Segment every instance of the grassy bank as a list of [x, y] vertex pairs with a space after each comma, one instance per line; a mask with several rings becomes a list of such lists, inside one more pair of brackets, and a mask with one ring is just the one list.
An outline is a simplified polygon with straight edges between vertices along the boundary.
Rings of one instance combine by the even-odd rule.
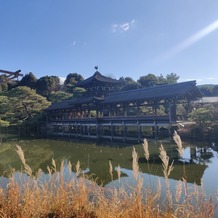
[[[178, 182], [175, 192], [170, 191], [169, 177], [173, 169], [173, 163], [171, 163], [163, 145], [161, 145], [159, 151], [159, 156], [162, 162], [165, 185], [158, 184], [155, 190], [143, 187], [143, 180], [140, 176], [140, 171], [138, 163], [138, 155], [134, 147], [132, 154], [132, 164], [133, 174], [136, 184], [134, 187], [129, 187], [128, 192], [124, 187], [116, 188], [114, 187], [110, 188], [97, 185], [96, 182], [86, 177], [80, 168], [80, 162], [77, 163], [74, 176], [72, 176], [72, 166], [70, 161], [65, 168], [63, 161], [58, 169], [54, 160], [52, 162], [52, 166], [48, 168], [49, 174], [42, 178], [43, 171], [39, 170], [37, 175], [33, 174], [31, 169], [27, 164], [21, 147], [17, 146], [17, 152], [23, 164], [23, 172], [19, 174], [15, 173], [11, 175], [7, 189], [0, 189], [0, 217], [20, 217], [24, 218], [33, 217], [88, 217], [92, 218], [99, 217], [105, 218], [110, 217], [129, 218], [152, 217], [199, 217], [197, 218], [213, 217], [217, 201], [216, 196], [206, 197], [202, 189], [198, 190], [197, 186], [193, 186], [193, 190], [188, 188], [185, 178]], [[116, 166], [116, 171], [109, 160], [108, 171], [112, 181], [116, 177], [119, 181], [121, 174], [120, 166]], [[146, 139], [143, 144], [144, 155], [149, 170], [149, 147]], [[174, 138], [181, 156], [183, 151], [181, 140], [176, 133]], [[64, 177], [67, 169], [69, 178]], [[164, 197], [160, 195], [164, 192]]]

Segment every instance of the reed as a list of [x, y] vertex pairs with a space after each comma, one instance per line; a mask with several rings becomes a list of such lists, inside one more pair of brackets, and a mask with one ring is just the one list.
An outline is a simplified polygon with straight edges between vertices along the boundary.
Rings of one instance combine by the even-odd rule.
[[174, 140], [177, 145], [177, 150], [181, 158], [182, 156], [183, 158], [184, 150], [182, 145], [182, 141], [180, 137], [175, 130], [173, 137]]
[[[216, 206], [216, 199], [212, 196], [207, 197], [196, 185], [191, 191], [188, 188], [185, 180], [178, 182], [175, 193], [170, 190], [169, 181], [169, 176], [173, 169], [173, 163], [170, 163], [169, 158], [162, 144], [159, 149], [162, 162], [165, 185], [161, 184], [160, 179], [156, 189], [148, 188], [143, 188], [143, 181], [138, 163], [138, 155], [135, 148], [133, 148], [132, 157], [133, 176], [135, 179], [136, 185], [127, 189], [122, 185], [118, 188], [113, 187], [109, 188], [97, 185], [94, 181], [85, 177], [80, 167], [80, 161], [73, 170], [71, 163], [68, 163], [67, 168], [69, 179], [64, 174], [66, 171], [63, 161], [58, 171], [55, 160], [52, 160], [52, 166], [47, 168], [48, 172], [47, 176], [44, 180], [40, 175], [44, 173], [39, 170], [37, 176], [33, 176], [32, 172], [25, 160], [25, 157], [21, 147], [17, 146], [17, 152], [25, 169], [20, 174], [20, 181], [15, 180], [14, 174], [11, 175], [10, 181], [6, 190], [0, 189], [0, 217], [3, 218], [9, 217], [13, 218], [17, 217], [22, 218], [38, 217], [43, 218], [47, 217], [52, 218], [68, 218], [72, 217], [91, 218], [107, 218], [111, 217], [128, 218], [154, 218], [152, 217], [161, 218], [190, 217], [197, 218], [214, 217], [214, 213]], [[145, 159], [149, 160], [149, 153], [147, 141], [144, 142]], [[113, 167], [111, 162], [109, 162], [109, 175], [113, 180]], [[121, 180], [121, 169], [119, 164], [117, 168], [118, 175], [118, 179]], [[76, 172], [72, 178], [72, 170]]]

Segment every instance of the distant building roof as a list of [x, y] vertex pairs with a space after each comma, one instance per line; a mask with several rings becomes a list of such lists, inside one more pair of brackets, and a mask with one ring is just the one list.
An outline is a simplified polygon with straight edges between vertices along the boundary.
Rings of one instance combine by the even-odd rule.
[[199, 99], [193, 101], [193, 103], [218, 103], [218, 96], [214, 97], [203, 97]]
[[93, 76], [90, 77], [82, 81], [77, 83], [76, 86], [81, 87], [85, 87], [89, 86], [94, 83], [97, 82], [103, 83], [114, 84], [118, 84], [121, 82], [118, 80], [114, 79], [104, 76], [98, 71], [96, 71]]

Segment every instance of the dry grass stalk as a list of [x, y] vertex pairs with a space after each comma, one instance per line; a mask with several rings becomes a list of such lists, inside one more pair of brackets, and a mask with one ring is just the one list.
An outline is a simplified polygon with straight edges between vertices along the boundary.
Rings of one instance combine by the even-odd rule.
[[76, 176], [79, 176], [81, 172], [80, 163], [80, 161], [77, 161], [76, 168]]
[[68, 170], [69, 176], [72, 172], [72, 165], [70, 161], [68, 161], [68, 166], [67, 164], [68, 168]]
[[142, 144], [144, 152], [145, 157], [148, 163], [150, 155], [149, 153], [148, 144], [148, 143], [147, 139], [144, 139], [143, 143]]
[[182, 192], [182, 183], [183, 182], [179, 181], [176, 186], [176, 189], [175, 198], [176, 201], [178, 204], [181, 198]]
[[55, 160], [52, 158], [52, 168], [54, 172], [57, 172], [57, 169]]
[[168, 178], [173, 169], [173, 161], [170, 166], [169, 164], [169, 157], [166, 152], [162, 144], [161, 145], [159, 149], [160, 153], [160, 155], [159, 156], [162, 162], [164, 177], [167, 178]]
[[177, 150], [181, 158], [182, 156], [183, 158], [184, 151], [181, 139], [179, 135], [178, 135], [176, 131], [174, 131], [174, 133], [173, 138], [175, 142], [177, 145]]
[[138, 157], [138, 155], [135, 149], [135, 147], [133, 147], [132, 156], [133, 161], [132, 159], [132, 161], [133, 175], [136, 181], [138, 180], [139, 172]]
[[[161, 185], [159, 180], [157, 188], [157, 193], [148, 189], [143, 189], [143, 180], [138, 177], [139, 170], [137, 161], [139, 156], [133, 148], [133, 165], [134, 169], [137, 173], [136, 187], [127, 192], [123, 186], [120, 188], [105, 188], [97, 185], [92, 181], [86, 180], [83, 176], [79, 177], [74, 177], [69, 181], [64, 181], [64, 165], [62, 161], [60, 171], [50, 172], [57, 169], [55, 161], [52, 161], [52, 171], [48, 166], [50, 179], [42, 182], [36, 178], [26, 180], [18, 186], [12, 174], [7, 190], [0, 189], [0, 217], [4, 218], [9, 217], [31, 218], [62, 217], [72, 217], [95, 218], [102, 217], [107, 218], [111, 217], [128, 218], [138, 218], [154, 217], [158, 218], [167, 217], [174, 218], [187, 217], [198, 218], [213, 217], [215, 207], [211, 196], [207, 201], [203, 192], [199, 194], [197, 188], [191, 192], [187, 189], [181, 189], [181, 181], [177, 186], [175, 203], [170, 202], [170, 210], [169, 203], [164, 205], [160, 204]], [[160, 147], [160, 156], [162, 159], [165, 172], [166, 182], [173, 166], [169, 166], [169, 160], [163, 146]], [[181, 200], [181, 191], [186, 191], [188, 197], [186, 202]], [[77, 173], [81, 172], [80, 163], [77, 163]], [[71, 174], [72, 165], [69, 162], [67, 167]], [[167, 185], [168, 194], [167, 199], [170, 195], [169, 188]], [[120, 172], [120, 167], [118, 166], [116, 171]], [[23, 156], [24, 164], [25, 163], [24, 154]]]
[[111, 160], [109, 160], [109, 172], [111, 179], [112, 181], [113, 179], [113, 168]]
[[119, 164], [117, 167], [117, 172], [118, 180], [120, 183], [121, 173], [121, 169]]
[[168, 204], [168, 206], [167, 204], [169, 210], [173, 209], [172, 208], [172, 196], [169, 189], [169, 182], [168, 178], [173, 169], [173, 161], [170, 166], [169, 163], [169, 156], [167, 156], [167, 154], [162, 144], [161, 145], [159, 149], [160, 153], [160, 155], [159, 156], [162, 162], [164, 176], [165, 178], [166, 189], [166, 193]]
[[30, 165], [26, 164], [26, 162], [23, 151], [20, 146], [16, 145], [17, 151], [16, 151], [24, 167], [25, 171], [26, 174], [27, 172], [27, 175], [32, 176], [32, 169], [28, 166]]

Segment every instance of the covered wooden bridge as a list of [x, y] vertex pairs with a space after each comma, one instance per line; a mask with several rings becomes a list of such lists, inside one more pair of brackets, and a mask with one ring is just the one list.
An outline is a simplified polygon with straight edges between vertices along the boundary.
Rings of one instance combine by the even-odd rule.
[[191, 100], [201, 97], [195, 81], [184, 82], [180, 83], [155, 86], [155, 87], [137, 89], [128, 91], [116, 92], [116, 87], [120, 85], [120, 81], [103, 76], [97, 71], [93, 76], [77, 84], [78, 87], [82, 87], [86, 89], [86, 93], [82, 97], [58, 103], [53, 104], [46, 109], [47, 115], [47, 134], [56, 136], [82, 138], [92, 138], [97, 140], [102, 139], [129, 141], [140, 141], [145, 138], [153, 138], [157, 139], [165, 136], [169, 136], [170, 127], [177, 122], [176, 108], [177, 104], [184, 104], [188, 105]]

